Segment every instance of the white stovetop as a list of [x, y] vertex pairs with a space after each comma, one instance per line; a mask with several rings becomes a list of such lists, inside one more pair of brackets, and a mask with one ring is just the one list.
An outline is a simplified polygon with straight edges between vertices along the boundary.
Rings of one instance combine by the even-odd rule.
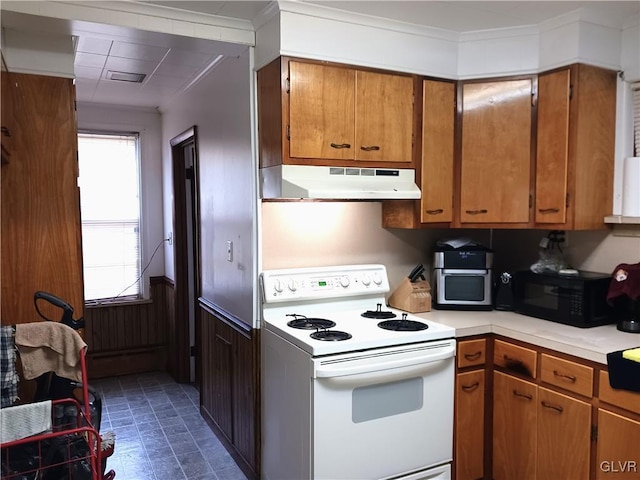
[[624, 350], [630, 348], [640, 347], [640, 334], [627, 333], [617, 330], [615, 325], [608, 325], [584, 329], [539, 319], [511, 312], [497, 311], [449, 311], [433, 310], [429, 312], [411, 314], [417, 317], [437, 322], [455, 328], [457, 338], [480, 334], [494, 333], [603, 364], [607, 363], [606, 354], [615, 351]]

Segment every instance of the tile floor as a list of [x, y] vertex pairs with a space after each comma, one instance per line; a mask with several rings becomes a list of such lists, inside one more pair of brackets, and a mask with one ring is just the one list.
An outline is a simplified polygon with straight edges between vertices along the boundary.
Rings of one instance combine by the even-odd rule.
[[199, 392], [191, 385], [175, 383], [167, 373], [150, 373], [97, 380], [90, 383], [99, 393], [103, 400], [101, 432], [114, 431], [116, 435], [114, 454], [107, 459], [107, 470], [114, 469], [117, 480], [245, 480], [247, 478], [199, 414]]

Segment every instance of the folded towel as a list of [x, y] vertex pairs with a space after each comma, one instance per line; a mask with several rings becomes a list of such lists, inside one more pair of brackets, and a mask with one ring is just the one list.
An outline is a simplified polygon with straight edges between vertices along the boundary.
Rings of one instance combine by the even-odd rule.
[[48, 372], [53, 372], [61, 377], [82, 382], [80, 359], [80, 352], [87, 346], [78, 333], [70, 327], [59, 322], [41, 321], [42, 322], [26, 323], [16, 325], [15, 342], [20, 353], [24, 378], [30, 380]]
[[622, 354], [623, 358], [637, 362], [640, 362], [640, 347], [632, 349], [628, 350], [624, 350]]
[[18, 375], [16, 369], [16, 348], [14, 338], [15, 331], [13, 326], [2, 326], [0, 329], [0, 408], [8, 407], [14, 404], [18, 397]]
[[51, 413], [51, 401], [46, 401], [34, 403], [8, 407], [0, 409], [0, 443], [4, 443], [24, 438], [51, 430], [52, 426]]

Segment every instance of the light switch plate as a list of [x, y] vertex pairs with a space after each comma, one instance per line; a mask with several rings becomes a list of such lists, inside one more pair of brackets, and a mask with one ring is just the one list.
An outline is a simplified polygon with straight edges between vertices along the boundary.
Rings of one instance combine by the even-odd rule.
[[231, 241], [227, 241], [227, 261], [232, 262], [233, 260], [233, 242]]

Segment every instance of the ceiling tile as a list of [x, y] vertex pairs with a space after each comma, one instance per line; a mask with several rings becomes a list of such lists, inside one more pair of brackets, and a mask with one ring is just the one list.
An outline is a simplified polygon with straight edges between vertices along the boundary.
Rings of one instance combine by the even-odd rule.
[[134, 43], [114, 41], [110, 54], [112, 56], [142, 60], [159, 62], [166, 54], [169, 49], [166, 48]]
[[157, 62], [149, 62], [140, 60], [109, 56], [105, 64], [105, 69], [122, 72], [150, 74], [154, 71], [157, 65]]
[[75, 65], [74, 70], [76, 78], [91, 79], [99, 80], [101, 77], [103, 69], [96, 67], [90, 67]]
[[182, 65], [196, 67], [200, 68], [209, 62], [212, 57], [210, 54], [172, 48], [163, 61], [163, 65], [165, 63], [175, 65]]
[[78, 40], [77, 51], [80, 52], [97, 54], [104, 55], [108, 55], [113, 41], [111, 40], [89, 37], [84, 35], [80, 35]]
[[157, 74], [175, 77], [186, 78], [192, 77], [196, 75], [200, 69], [199, 68], [186, 65], [174, 65], [164, 63], [160, 64], [156, 71]]
[[105, 55], [101, 55], [89, 53], [78, 52], [75, 57], [74, 64], [76, 66], [92, 67], [97, 68], [102, 68], [105, 64], [108, 57]]

